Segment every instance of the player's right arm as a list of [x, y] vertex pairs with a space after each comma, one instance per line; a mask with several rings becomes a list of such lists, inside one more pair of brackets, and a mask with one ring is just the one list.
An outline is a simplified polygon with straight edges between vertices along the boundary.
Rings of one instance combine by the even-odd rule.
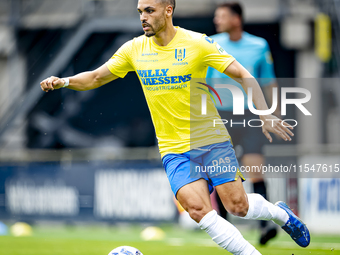
[[[108, 68], [106, 64], [105, 64], [93, 71], [85, 72], [76, 75], [68, 78], [69, 80], [69, 84], [67, 88], [78, 91], [84, 91], [93, 89], [97, 88], [114, 80], [118, 78], [118, 76], [114, 75]], [[65, 83], [65, 79], [57, 77], [51, 76], [40, 83], [42, 90], [46, 92], [64, 87]]]
[[[97, 88], [114, 80], [118, 78], [124, 78], [129, 71], [134, 71], [134, 67], [131, 65], [131, 61], [133, 45], [133, 41], [131, 40], [120, 47], [116, 53], [111, 57], [112, 58], [100, 67], [93, 71], [88, 72], [84, 72], [71, 77], [65, 78], [69, 80], [69, 85], [66, 87], [73, 90], [82, 91], [89, 90]], [[51, 90], [58, 89], [64, 87], [65, 83], [65, 79], [60, 78], [52, 76], [44, 80], [40, 83], [43, 91], [47, 92]]]

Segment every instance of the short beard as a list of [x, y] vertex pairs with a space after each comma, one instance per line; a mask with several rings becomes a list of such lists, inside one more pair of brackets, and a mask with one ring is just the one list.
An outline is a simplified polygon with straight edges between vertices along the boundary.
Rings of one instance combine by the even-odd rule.
[[145, 32], [145, 36], [147, 37], [151, 37], [156, 35], [157, 34], [153, 31], [151, 32]]
[[162, 29], [165, 25], [165, 18], [162, 25], [162, 22], [158, 22], [152, 25], [152, 27], [149, 23], [148, 25], [150, 26], [151, 31], [146, 31], [145, 34], [146, 37], [151, 37], [157, 35], [158, 32], [162, 30]]

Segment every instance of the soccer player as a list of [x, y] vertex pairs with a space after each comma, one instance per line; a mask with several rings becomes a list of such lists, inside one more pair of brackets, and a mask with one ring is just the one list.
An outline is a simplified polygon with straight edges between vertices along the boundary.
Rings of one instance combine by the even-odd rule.
[[[41, 82], [41, 87], [44, 92], [65, 87], [80, 91], [94, 89], [118, 78], [123, 78], [129, 71], [135, 71], [139, 78], [150, 110], [158, 141], [164, 167], [172, 189], [178, 201], [203, 230], [207, 232], [218, 245], [234, 254], [260, 254], [241, 234], [234, 226], [221, 217], [212, 209], [209, 192], [215, 187], [228, 211], [233, 214], [246, 219], [255, 219], [272, 220], [284, 228], [299, 245], [304, 247], [309, 244], [309, 232], [305, 225], [293, 213], [283, 201], [273, 205], [257, 194], [246, 194], [242, 184], [243, 177], [238, 168], [238, 164], [225, 125], [212, 126], [213, 118], [219, 118], [217, 111], [211, 99], [207, 100], [207, 114], [201, 117], [200, 110], [193, 109], [194, 115], [190, 112], [192, 103], [209, 93], [204, 91], [206, 86], [192, 82], [192, 77], [205, 78], [207, 67], [211, 66], [237, 80], [246, 88], [252, 87], [257, 109], [264, 110], [268, 108], [261, 90], [255, 79], [231, 56], [210, 39], [204, 35], [173, 26], [172, 17], [175, 7], [175, 0], [138, 0], [138, 11], [145, 34], [126, 43], [104, 65], [93, 71], [81, 73], [67, 78], [49, 77]], [[196, 177], [191, 172], [191, 166], [206, 166], [220, 159], [222, 165], [231, 167], [237, 171], [226, 172], [227, 178], [216, 178], [208, 174]], [[263, 128], [264, 135], [271, 141], [270, 131], [287, 140], [294, 134], [273, 115], [260, 116], [266, 123]], [[194, 126], [205, 128], [192, 130], [191, 114], [195, 119]], [[193, 131], [195, 135], [194, 140], [191, 135]]]
[[[255, 36], [243, 31], [243, 11], [241, 5], [237, 2], [228, 2], [219, 5], [215, 12], [214, 23], [219, 34], [210, 37], [215, 41], [230, 54], [256, 78], [261, 78], [259, 82], [270, 104], [272, 101], [272, 88], [277, 88], [271, 55], [268, 44], [265, 39]], [[217, 93], [221, 96], [222, 105], [218, 104], [216, 106], [222, 119], [238, 123], [227, 128], [235, 147], [238, 145], [242, 146], [243, 152], [241, 159], [244, 166], [256, 166], [260, 168], [265, 162], [262, 150], [265, 140], [259, 127], [251, 127], [241, 124], [245, 119], [245, 123], [252, 119], [259, 119], [256, 115], [252, 114], [248, 108], [248, 104], [245, 104], [245, 115], [233, 115], [233, 100], [231, 92], [228, 90], [216, 88]], [[249, 176], [252, 183], [254, 192], [259, 194], [267, 199], [266, 185], [260, 172], [250, 172]], [[276, 236], [277, 232], [275, 226], [271, 225], [267, 226], [267, 221], [260, 221], [260, 227], [261, 231], [260, 244], [265, 244], [272, 238]], [[222, 79], [228, 79], [227, 75], [209, 67], [207, 72], [208, 84], [213, 83]], [[227, 213], [219, 197], [217, 196], [220, 214], [224, 218], [226, 218]], [[243, 91], [245, 102], [248, 101], [247, 95], [240, 84], [232, 83]], [[280, 116], [279, 111], [279, 106], [274, 113], [276, 116]]]

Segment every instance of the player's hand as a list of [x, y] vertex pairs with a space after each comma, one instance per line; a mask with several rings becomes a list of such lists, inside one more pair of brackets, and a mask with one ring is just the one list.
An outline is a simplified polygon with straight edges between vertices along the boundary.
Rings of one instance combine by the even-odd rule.
[[291, 136], [295, 136], [291, 130], [293, 130], [293, 127], [286, 123], [283, 123], [282, 120], [273, 115], [263, 115], [265, 116], [260, 116], [260, 119], [265, 123], [262, 127], [263, 134], [265, 135], [270, 142], [272, 142], [272, 138], [270, 134], [268, 133], [273, 133], [277, 135], [281, 138], [286, 141], [292, 141]]
[[[279, 108], [279, 107], [274, 111], [273, 115], [280, 119], [282, 119], [281, 112]], [[282, 140], [281, 136], [275, 133], [274, 132], [274, 136], [275, 136], [277, 140]]]
[[44, 80], [40, 83], [41, 87], [42, 90], [46, 92], [51, 91], [49, 90], [53, 91], [55, 89], [59, 89], [63, 87], [65, 83], [65, 80], [62, 79], [57, 77], [52, 76]]

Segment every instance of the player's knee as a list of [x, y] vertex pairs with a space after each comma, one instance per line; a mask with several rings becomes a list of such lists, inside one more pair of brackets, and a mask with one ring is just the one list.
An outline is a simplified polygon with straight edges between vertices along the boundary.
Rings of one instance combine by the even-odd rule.
[[232, 214], [239, 217], [244, 217], [247, 215], [249, 206], [247, 199], [242, 197], [237, 198], [233, 199], [231, 208], [227, 211]]
[[212, 210], [202, 205], [193, 205], [192, 207], [191, 205], [189, 209], [188, 207], [188, 212], [191, 218], [194, 220], [198, 223], [199, 223], [204, 216], [210, 211]]

